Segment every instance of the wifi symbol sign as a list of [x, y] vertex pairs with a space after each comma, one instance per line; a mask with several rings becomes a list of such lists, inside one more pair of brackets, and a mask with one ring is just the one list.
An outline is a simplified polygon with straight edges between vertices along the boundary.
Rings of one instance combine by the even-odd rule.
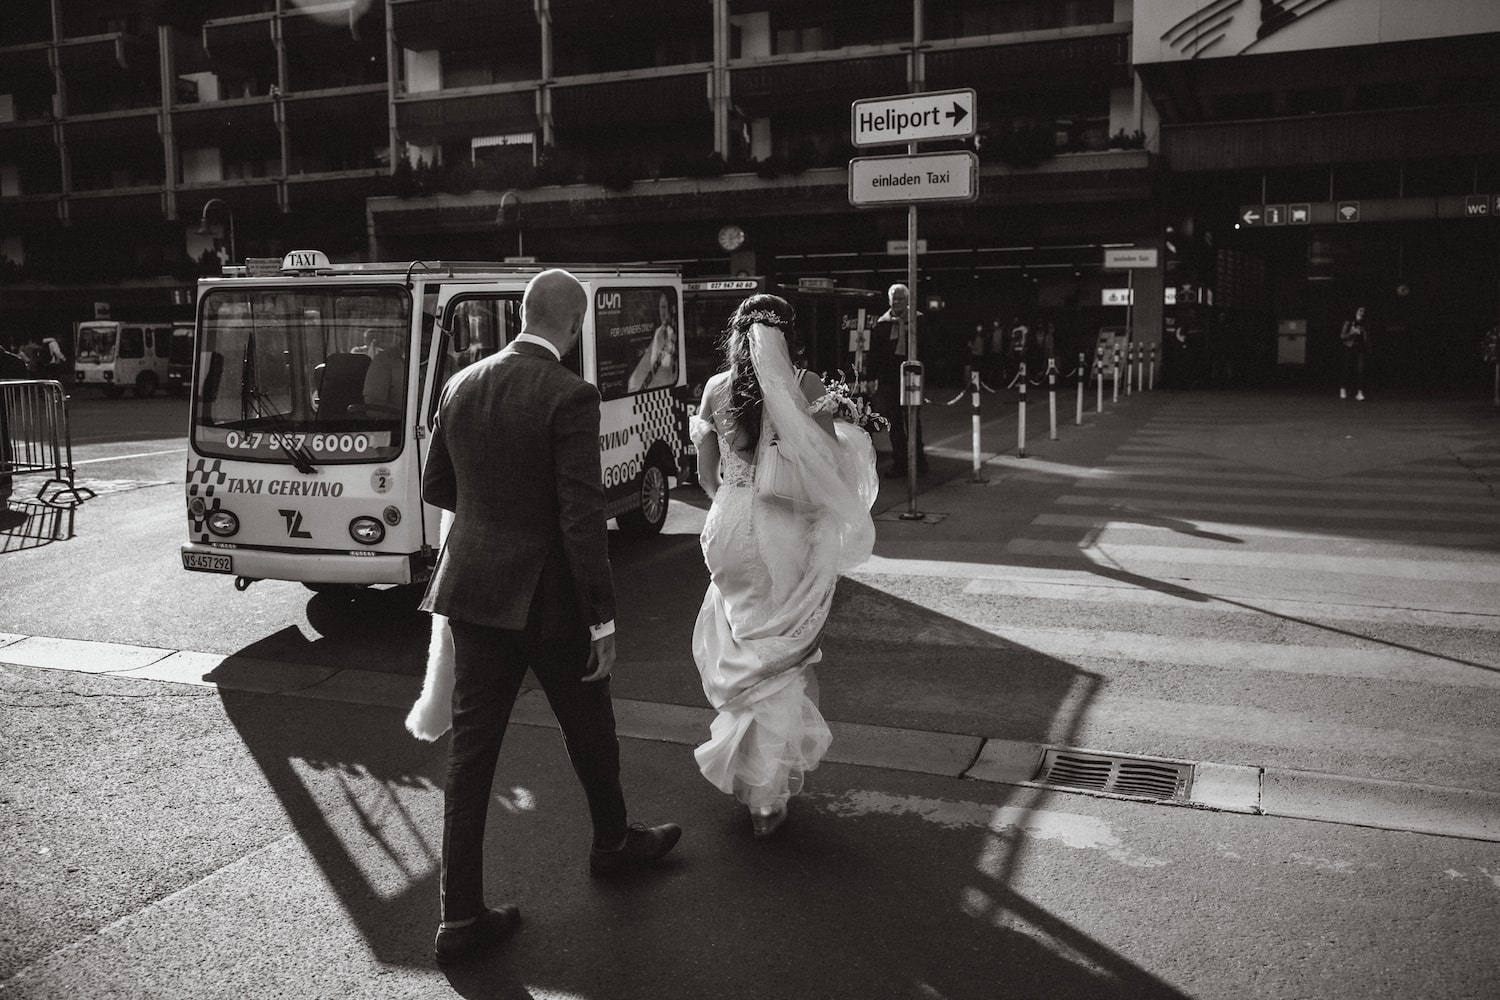
[[1357, 201], [1342, 201], [1337, 204], [1336, 216], [1339, 222], [1355, 222], [1359, 221], [1360, 215], [1360, 203]]

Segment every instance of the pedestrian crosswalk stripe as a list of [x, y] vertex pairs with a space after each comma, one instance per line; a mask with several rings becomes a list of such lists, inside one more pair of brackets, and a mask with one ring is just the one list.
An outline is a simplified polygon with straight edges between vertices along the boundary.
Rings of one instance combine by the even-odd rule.
[[1426, 609], [1368, 603], [1283, 600], [1246, 588], [1215, 585], [1212, 593], [1190, 593], [1158, 590], [1108, 580], [1092, 573], [1077, 573], [1077, 582], [999, 578], [970, 580], [964, 587], [965, 594], [1033, 601], [1062, 601], [1160, 607], [1217, 614], [1266, 614], [1308, 621], [1387, 622], [1432, 628], [1467, 629], [1500, 633], [1500, 608], [1492, 612]]
[[1086, 559], [1102, 558], [1117, 566], [1145, 564], [1165, 564], [1169, 566], [1196, 564], [1276, 569], [1280, 570], [1442, 581], [1500, 584], [1500, 561], [1471, 563], [1448, 560], [1412, 560], [1324, 554], [1242, 551], [1219, 548], [1209, 549], [1169, 546], [1093, 543], [1084, 548], [1075, 542], [1058, 542], [1019, 538], [1006, 545], [1006, 552], [1017, 555]]
[[[1480, 548], [1489, 547], [1500, 548], [1500, 530], [1484, 533], [1417, 530], [1360, 530], [1356, 533], [1326, 533], [1232, 522], [1208, 521], [1195, 518], [1189, 523], [1192, 531], [1236, 537], [1240, 536], [1274, 539], [1293, 539], [1310, 541], [1339, 540], [1379, 541], [1398, 545], [1471, 547]], [[1082, 515], [1044, 513], [1033, 519], [1032, 524], [1039, 527], [1098, 529], [1102, 526], [1178, 534], [1185, 529], [1174, 524], [1153, 524], [1149, 513], [1133, 518], [1127, 514], [1114, 519]]]
[[[1293, 517], [1302, 522], [1317, 518], [1331, 519], [1350, 523], [1387, 520], [1409, 525], [1415, 519], [1429, 519], [1432, 513], [1430, 506], [1334, 507], [1215, 501], [1178, 500], [1136, 496], [1110, 495], [1089, 496], [1066, 494], [1056, 498], [1054, 503], [1063, 506], [1117, 508], [1125, 511], [1146, 512], [1174, 511], [1205, 514], [1241, 514], [1275, 518]], [[1463, 511], [1445, 510], [1440, 514], [1444, 523], [1471, 523], [1493, 526], [1498, 518], [1494, 511]], [[1240, 495], [1243, 491], [1233, 491], [1234, 495]]]
[[[1365, 491], [1350, 489], [1286, 489], [1247, 487], [1235, 487], [1235, 495], [1273, 498], [1321, 500], [1326, 502], [1350, 500], [1355, 501], [1369, 499]], [[1158, 484], [1121, 481], [1097, 482], [1082, 480], [1074, 487], [1080, 489], [1110, 489], [1170, 492], [1175, 495], [1222, 495], [1226, 488], [1217, 484], [1175, 484], [1169, 487]], [[1492, 496], [1469, 493], [1429, 493], [1409, 500], [1412, 505], [1440, 504], [1462, 506], [1483, 506], [1491, 509], [1493, 518], [1500, 518], [1500, 502]]]

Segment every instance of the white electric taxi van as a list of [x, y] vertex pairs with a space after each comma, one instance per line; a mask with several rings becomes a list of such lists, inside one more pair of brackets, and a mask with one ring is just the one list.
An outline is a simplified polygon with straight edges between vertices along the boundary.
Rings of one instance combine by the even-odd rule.
[[[261, 579], [300, 581], [314, 591], [419, 582], [430, 576], [439, 544], [440, 510], [422, 502], [420, 483], [440, 391], [457, 370], [498, 352], [520, 332], [522, 292], [541, 266], [433, 262], [332, 264], [321, 251], [294, 251], [281, 258], [253, 259], [227, 276], [199, 281], [186, 482], [188, 541], [180, 549], [185, 570], [230, 575], [240, 590]], [[565, 265], [582, 283], [590, 301], [579, 345], [562, 361], [601, 391], [600, 455], [608, 512], [625, 532], [656, 533], [666, 520], [671, 477], [680, 477], [687, 445], [686, 413], [680, 399], [686, 373], [681, 327], [682, 283], [678, 272], [656, 269]]]
[[158, 388], [168, 386], [168, 371], [173, 338], [172, 323], [150, 323], [97, 320], [77, 323], [74, 345], [74, 385], [100, 388], [107, 397], [118, 397], [128, 388], [139, 398], [152, 397]]

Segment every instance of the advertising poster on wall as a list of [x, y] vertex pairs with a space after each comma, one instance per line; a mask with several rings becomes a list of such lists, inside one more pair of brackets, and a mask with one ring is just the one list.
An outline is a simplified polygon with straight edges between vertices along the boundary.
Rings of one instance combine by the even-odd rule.
[[664, 287], [600, 288], [595, 291], [595, 322], [597, 353], [597, 381], [602, 400], [608, 400], [651, 389], [674, 385], [678, 380], [680, 327], [675, 289]]

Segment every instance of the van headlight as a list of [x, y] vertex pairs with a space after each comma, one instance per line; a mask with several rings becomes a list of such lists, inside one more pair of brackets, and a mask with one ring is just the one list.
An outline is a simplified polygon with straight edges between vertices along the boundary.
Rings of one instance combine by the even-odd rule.
[[228, 537], [237, 533], [240, 527], [240, 523], [238, 517], [230, 511], [223, 508], [210, 512], [206, 519], [206, 526], [211, 533], [221, 537]]
[[368, 545], [377, 544], [383, 540], [385, 535], [385, 529], [382, 523], [376, 518], [368, 516], [361, 516], [353, 519], [349, 524], [349, 534], [358, 543]]

